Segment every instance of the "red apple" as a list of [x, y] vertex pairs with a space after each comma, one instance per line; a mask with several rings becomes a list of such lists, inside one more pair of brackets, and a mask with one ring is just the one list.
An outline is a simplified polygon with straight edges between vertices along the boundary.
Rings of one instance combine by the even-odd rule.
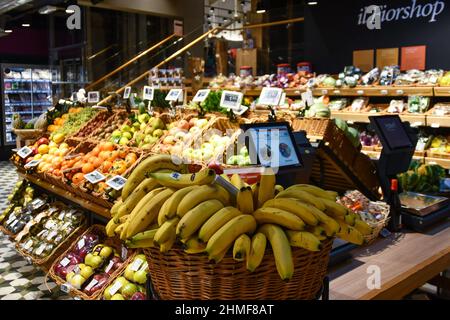
[[130, 300], [146, 300], [146, 296], [145, 294], [140, 292], [135, 292], [137, 293], [134, 293]]
[[216, 173], [217, 174], [223, 174], [223, 170], [220, 164], [217, 162], [213, 160], [214, 161], [212, 161], [208, 164], [208, 168], [213, 169]]
[[196, 122], [197, 122], [198, 118], [191, 118], [189, 121], [189, 127], [191, 127], [195, 126]]
[[47, 138], [43, 137], [38, 140], [37, 141], [37, 146], [40, 146], [42, 144], [47, 144], [47, 145], [49, 144], [49, 140]]
[[183, 119], [178, 122], [178, 128], [182, 129], [183, 130], [189, 130], [190, 126], [189, 122]]

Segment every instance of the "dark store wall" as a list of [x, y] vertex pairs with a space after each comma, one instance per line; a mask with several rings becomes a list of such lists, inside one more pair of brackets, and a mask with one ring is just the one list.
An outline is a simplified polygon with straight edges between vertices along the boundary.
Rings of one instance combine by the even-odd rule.
[[12, 34], [0, 38], [0, 62], [29, 63], [36, 63], [40, 61], [48, 61], [48, 30], [38, 29], [36, 30], [24, 28], [14, 29]]
[[[336, 73], [341, 71], [345, 65], [352, 65], [352, 50], [401, 47], [406, 46], [427, 45], [426, 68], [442, 68], [450, 71], [450, 0], [403, 0], [399, 1], [383, 0], [345, 0], [343, 1], [319, 1], [318, 6], [306, 6], [305, 13], [305, 49], [306, 59], [312, 62], [314, 71], [321, 73]], [[359, 16], [365, 6], [377, 5], [382, 7], [381, 16], [385, 21], [381, 23], [381, 29], [369, 29]]]

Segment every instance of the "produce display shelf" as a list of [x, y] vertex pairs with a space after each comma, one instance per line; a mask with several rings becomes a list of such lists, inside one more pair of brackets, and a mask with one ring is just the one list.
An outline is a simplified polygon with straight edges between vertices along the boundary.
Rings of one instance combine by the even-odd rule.
[[50, 90], [5, 90], [4, 93], [7, 94], [12, 94], [29, 93], [34, 93], [38, 94], [43, 93], [50, 93]]
[[450, 169], [450, 159], [441, 158], [429, 157], [425, 157], [425, 163], [428, 164], [437, 164], [441, 166], [446, 169]]
[[409, 122], [412, 127], [426, 126], [426, 118], [425, 114], [400, 114], [400, 117], [402, 121]]
[[62, 197], [66, 199], [79, 205], [85, 209], [90, 211], [102, 217], [110, 219], [110, 209], [106, 208], [87, 200], [82, 199], [67, 191], [57, 186], [51, 184], [41, 179], [28, 174], [23, 173], [18, 171], [19, 175], [27, 180], [52, 193]]
[[450, 97], [450, 87], [434, 87], [434, 95], [438, 97]]
[[313, 95], [318, 96], [324, 95], [337, 96], [406, 96], [410, 95], [433, 96], [433, 86], [364, 86], [358, 86], [353, 88], [343, 88], [327, 87], [317, 88], [313, 89]]
[[450, 117], [444, 116], [438, 116], [428, 115], [427, 114], [426, 119], [427, 126], [434, 128], [445, 127], [450, 127]]

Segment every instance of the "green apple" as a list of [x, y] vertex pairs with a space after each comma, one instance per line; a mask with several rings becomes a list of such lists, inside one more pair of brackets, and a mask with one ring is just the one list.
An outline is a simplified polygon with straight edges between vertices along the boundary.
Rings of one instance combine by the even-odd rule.
[[138, 287], [138, 292], [140, 292], [146, 294], [146, 288], [144, 286], [140, 285], [136, 286]]
[[68, 273], [66, 276], [66, 281], [70, 283], [70, 281], [73, 277], [75, 274], [75, 272], [71, 271], [73, 272]]
[[136, 284], [130, 282], [125, 285], [126, 286], [121, 287], [120, 292], [123, 296], [127, 298], [131, 298], [132, 295], [138, 291]]
[[149, 135], [153, 134], [154, 130], [155, 131], [153, 127], [146, 127], [144, 131], [145, 135]]
[[192, 152], [192, 157], [193, 155], [194, 160], [201, 160], [202, 158], [202, 150], [197, 149]]
[[139, 129], [142, 131], [144, 131], [147, 125], [146, 123], [142, 123], [142, 125], [141, 123]]
[[105, 300], [110, 300], [111, 298], [110, 290], [112, 287], [112, 285], [108, 286], [104, 291], [103, 296]]
[[202, 159], [206, 160], [211, 159], [214, 155], [214, 154], [213, 150], [205, 149], [203, 149], [202, 154]]
[[164, 134], [162, 129], [157, 129], [153, 131], [153, 136], [159, 138]]
[[122, 136], [122, 138], [124, 137], [128, 139], [128, 140], [132, 139], [132, 133], [130, 132], [124, 132]]
[[138, 121], [141, 123], [147, 123], [150, 119], [150, 118], [149, 114], [145, 113], [146, 114], [142, 114], [138, 116]]
[[117, 293], [113, 295], [110, 300], [125, 300], [125, 298], [120, 294]]
[[146, 256], [143, 254], [138, 254], [134, 259], [134, 260], [138, 260], [139, 259], [143, 261], [144, 263], [146, 260]]
[[131, 281], [135, 281], [132, 279], [134, 278], [135, 270], [134, 272], [131, 268], [131, 263], [126, 269], [124, 273], [124, 276], [127, 280]]
[[139, 147], [142, 149], [150, 149], [152, 146], [152, 144], [144, 144]]
[[87, 266], [83, 267], [85, 268], [80, 269], [80, 274], [86, 279], [90, 277], [94, 272], [92, 268], [93, 267]]
[[97, 268], [102, 264], [103, 260], [101, 256], [97, 256], [91, 255], [88, 254], [85, 259], [85, 263], [91, 267], [95, 269], [96, 268]]
[[113, 131], [112, 136], [113, 137], [121, 137], [122, 133], [120, 132], [122, 131], [117, 130]]
[[131, 129], [132, 128], [128, 125], [123, 125], [121, 128], [121, 132], [129, 132]]
[[129, 139], [127, 137], [123, 137], [119, 140], [119, 144], [122, 145], [127, 145], [129, 143]]
[[164, 129], [165, 127], [164, 123], [160, 118], [156, 118], [153, 124], [153, 127], [156, 129]]
[[104, 246], [99, 253], [100, 256], [105, 259], [109, 257], [113, 252], [113, 249], [111, 247], [105, 246]]
[[147, 272], [143, 270], [139, 270], [134, 273], [133, 281], [140, 284], [145, 284], [147, 280]]
[[86, 280], [81, 274], [75, 274], [69, 282], [74, 288], [79, 289], [80, 289], [82, 285]]
[[120, 278], [119, 276], [116, 280], [116, 282], [120, 282], [121, 283], [121, 287], [125, 286], [129, 281], [124, 277], [122, 275]]

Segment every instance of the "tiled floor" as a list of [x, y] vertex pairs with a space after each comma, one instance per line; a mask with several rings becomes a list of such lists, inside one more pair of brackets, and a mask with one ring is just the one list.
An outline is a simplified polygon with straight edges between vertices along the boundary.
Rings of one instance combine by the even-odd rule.
[[[0, 233], [0, 300], [7, 300], [26, 299], [30, 300], [39, 299], [43, 299], [47, 300], [52, 299], [69, 299], [71, 298], [61, 292], [54, 282], [47, 278], [44, 272], [34, 266], [29, 264], [22, 256], [17, 253], [12, 242], [7, 239], [4, 235]], [[0, 212], [7, 206], [7, 197], [12, 189], [18, 178], [14, 168], [10, 163], [1, 161], [0, 164]]]

